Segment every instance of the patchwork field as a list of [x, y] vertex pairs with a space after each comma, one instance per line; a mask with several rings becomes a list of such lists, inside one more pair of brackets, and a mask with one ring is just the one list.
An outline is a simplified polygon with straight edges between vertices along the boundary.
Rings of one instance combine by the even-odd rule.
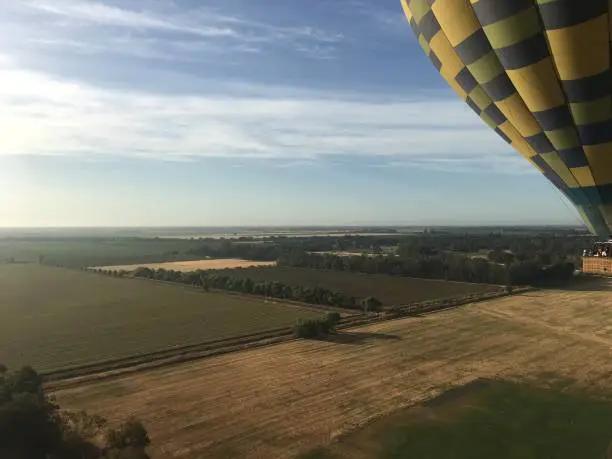
[[133, 271], [140, 267], [146, 267], [152, 269], [162, 269], [179, 271], [183, 272], [187, 272], [199, 270], [228, 269], [243, 268], [265, 266], [273, 266], [276, 262], [260, 261], [253, 261], [238, 259], [204, 259], [206, 260], [179, 261], [160, 263], [140, 264], [105, 266], [92, 267], [93, 270], [102, 270], [100, 269], [122, 271], [120, 270]]
[[375, 297], [387, 305], [403, 304], [449, 297], [488, 292], [498, 290], [495, 286], [412, 278], [382, 275], [375, 275], [336, 271], [327, 271], [303, 268], [279, 267], [266, 267], [262, 268], [248, 268], [236, 270], [220, 271], [220, 274], [225, 274], [240, 277], [250, 278], [255, 281], [277, 281], [290, 285], [317, 286], [358, 298], [371, 296]]
[[[292, 458], [319, 445], [323, 445], [373, 420], [429, 399], [452, 387], [461, 386], [478, 378], [503, 379], [540, 385], [545, 374], [569, 380], [566, 390], [599, 393], [612, 391], [612, 283], [585, 285], [581, 291], [540, 291], [476, 304], [435, 314], [381, 323], [343, 332], [330, 341], [296, 341], [78, 386], [58, 391], [56, 395], [62, 406], [88, 409], [118, 421], [133, 414], [142, 419], [151, 433], [153, 458]], [[359, 457], [359, 448], [352, 449], [350, 440], [342, 457]], [[517, 453], [514, 457], [543, 457]], [[394, 457], [404, 457], [399, 449]]]
[[317, 317], [320, 313], [308, 309], [260, 300], [207, 292], [177, 285], [167, 285], [136, 279], [117, 279], [98, 274], [29, 264], [0, 265], [0, 362], [12, 367], [28, 363], [43, 371], [90, 363], [247, 334], [294, 324], [299, 317]]

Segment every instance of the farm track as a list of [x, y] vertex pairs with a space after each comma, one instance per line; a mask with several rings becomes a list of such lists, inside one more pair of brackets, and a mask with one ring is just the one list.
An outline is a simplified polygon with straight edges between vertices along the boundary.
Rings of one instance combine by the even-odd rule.
[[269, 458], [293, 458], [298, 453], [329, 442], [341, 435], [398, 409], [423, 402], [450, 388], [459, 386], [479, 378], [500, 378], [512, 380], [532, 380], [545, 385], [540, 375], [551, 372], [570, 381], [569, 388], [610, 394], [612, 390], [612, 298], [609, 285], [593, 291], [534, 291], [426, 315], [376, 323], [347, 330], [329, 340], [317, 341], [295, 340], [276, 345], [70, 387], [54, 392], [61, 406], [97, 412], [116, 421], [133, 414], [144, 421], [152, 437], [151, 457], [190, 459], [237, 457], [248, 459]]

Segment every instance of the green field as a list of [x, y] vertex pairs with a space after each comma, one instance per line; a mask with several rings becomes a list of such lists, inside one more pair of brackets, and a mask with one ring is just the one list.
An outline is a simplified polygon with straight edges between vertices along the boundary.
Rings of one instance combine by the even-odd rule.
[[320, 313], [306, 309], [217, 293], [208, 293], [185, 286], [161, 284], [143, 280], [110, 278], [99, 274], [28, 264], [0, 265], [0, 362], [14, 368], [26, 363], [44, 371], [156, 351], [172, 347], [247, 334], [294, 324], [299, 317], [314, 317]]
[[0, 239], [0, 262], [10, 259], [23, 262], [37, 262], [42, 255], [44, 263], [72, 267], [98, 266], [116, 264], [149, 263], [171, 261], [176, 258], [187, 259], [185, 252], [201, 246], [203, 242], [175, 239], [116, 238], [71, 238], [63, 239], [59, 238], [35, 239], [23, 238], [19, 239]]
[[397, 305], [443, 298], [496, 291], [497, 287], [489, 285], [483, 285], [437, 280], [409, 278], [405, 277], [319, 270], [302, 268], [278, 267], [265, 267], [263, 268], [247, 268], [215, 271], [219, 274], [250, 278], [257, 282], [262, 281], [277, 281], [290, 285], [317, 286], [334, 291], [342, 292], [346, 295], [361, 298], [372, 296], [380, 300], [385, 305]]
[[575, 394], [568, 394], [556, 389], [545, 389], [501, 381], [476, 381], [468, 386], [450, 391], [424, 405], [406, 409], [371, 424], [342, 438], [336, 444], [301, 455], [298, 459], [359, 459], [363, 458], [392, 459], [415, 458], [455, 459], [540, 459], [544, 458], [567, 459], [597, 459], [610, 457], [612, 434], [612, 402]]

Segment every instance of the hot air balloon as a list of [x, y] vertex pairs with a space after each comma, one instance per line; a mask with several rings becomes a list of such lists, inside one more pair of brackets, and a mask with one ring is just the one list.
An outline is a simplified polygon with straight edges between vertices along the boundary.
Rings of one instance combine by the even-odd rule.
[[612, 238], [612, 74], [611, 69], [612, 1], [606, 0], [401, 0], [405, 14], [423, 50], [448, 84], [496, 133], [535, 167], [574, 204], [590, 231], [600, 238]]

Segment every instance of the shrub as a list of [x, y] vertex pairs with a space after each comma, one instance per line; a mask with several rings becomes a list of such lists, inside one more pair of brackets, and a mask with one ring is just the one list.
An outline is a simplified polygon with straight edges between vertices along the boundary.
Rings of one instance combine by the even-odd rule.
[[136, 448], [143, 449], [149, 445], [150, 441], [147, 432], [142, 423], [133, 419], [130, 419], [117, 428], [109, 430], [106, 435], [108, 446], [112, 449]]
[[340, 314], [336, 312], [329, 312], [324, 319], [299, 320], [294, 329], [294, 333], [297, 338], [316, 338], [323, 337], [335, 332], [337, 324], [338, 324], [341, 318]]
[[334, 330], [335, 328], [340, 321], [341, 317], [340, 313], [336, 312], [331, 312], [327, 313], [326, 318], [327, 321]]
[[375, 298], [370, 296], [362, 300], [362, 306], [366, 312], [371, 311], [379, 311], [382, 305], [382, 302]]

